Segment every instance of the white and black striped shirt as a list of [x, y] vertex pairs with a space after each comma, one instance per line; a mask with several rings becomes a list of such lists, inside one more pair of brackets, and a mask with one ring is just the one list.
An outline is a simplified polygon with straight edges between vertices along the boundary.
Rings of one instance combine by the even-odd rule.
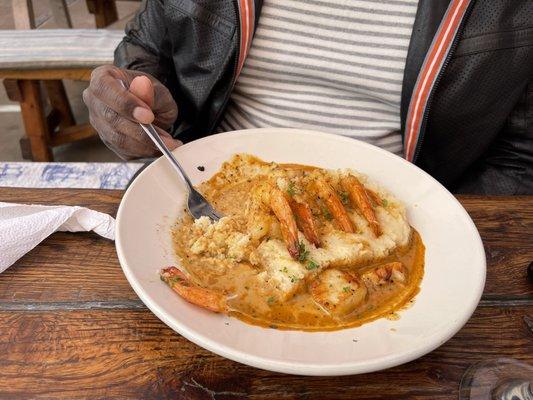
[[313, 129], [352, 137], [363, 140], [398, 154], [402, 152], [400, 130], [400, 103], [404, 66], [417, 7], [418, 0], [264, 0], [256, 33], [247, 59], [235, 86], [223, 120], [219, 126], [219, 131], [264, 127], [284, 127]]

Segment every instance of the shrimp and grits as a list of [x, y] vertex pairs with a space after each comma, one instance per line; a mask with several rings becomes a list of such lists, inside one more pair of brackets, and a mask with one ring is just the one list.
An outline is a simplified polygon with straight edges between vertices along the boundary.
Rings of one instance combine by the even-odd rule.
[[282, 329], [321, 331], [357, 326], [377, 318], [390, 316], [409, 303], [418, 292], [424, 269], [424, 247], [420, 236], [408, 223], [404, 206], [385, 190], [354, 170], [329, 170], [303, 165], [270, 163], [246, 154], [238, 154], [224, 164], [213, 177], [199, 186], [199, 190], [224, 217], [215, 223], [205, 217], [195, 220], [188, 214], [182, 216], [173, 229], [173, 242], [183, 270], [171, 266], [160, 271], [161, 277], [176, 293], [189, 302], [212, 311], [232, 315], [252, 324]]

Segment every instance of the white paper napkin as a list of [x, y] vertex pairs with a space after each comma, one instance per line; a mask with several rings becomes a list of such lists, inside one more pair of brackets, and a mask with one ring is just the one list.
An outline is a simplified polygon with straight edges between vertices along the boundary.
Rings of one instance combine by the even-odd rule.
[[0, 202], [0, 272], [2, 272], [55, 231], [67, 231], [71, 232], [92, 231], [108, 239], [114, 240], [115, 220], [109, 215], [82, 207], [72, 206], [52, 206], [30, 205]]

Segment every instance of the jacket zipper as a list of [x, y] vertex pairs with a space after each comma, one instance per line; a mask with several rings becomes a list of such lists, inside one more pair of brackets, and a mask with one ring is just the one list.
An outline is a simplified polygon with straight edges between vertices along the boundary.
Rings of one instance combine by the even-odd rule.
[[418, 141], [416, 147], [412, 162], [413, 164], [416, 163], [417, 158], [421, 150], [422, 145], [424, 140], [426, 125], [429, 114], [431, 103], [433, 99], [435, 92], [444, 72], [450, 61], [452, 56], [456, 49], [458, 44], [460, 35], [469, 16], [473, 7], [475, 1], [471, 1], [468, 5], [458, 30], [453, 40], [452, 44], [445, 60], [439, 72], [435, 81], [434, 86], [423, 114], [421, 126], [424, 126], [424, 131], [420, 132]]
[[238, 4], [239, 0], [235, 0], [234, 3], [237, 17], [236, 20], [237, 31], [236, 31], [238, 39], [237, 47], [234, 58], [234, 65], [232, 79], [230, 89], [227, 93], [221, 106], [211, 126], [208, 131], [208, 134], [212, 134], [213, 130], [218, 123], [221, 117], [222, 113], [225, 109], [226, 105], [229, 100], [234, 86], [236, 82], [237, 74], [238, 62], [240, 55], [241, 42], [242, 38], [240, 18], [241, 18], [240, 12], [240, 8]]

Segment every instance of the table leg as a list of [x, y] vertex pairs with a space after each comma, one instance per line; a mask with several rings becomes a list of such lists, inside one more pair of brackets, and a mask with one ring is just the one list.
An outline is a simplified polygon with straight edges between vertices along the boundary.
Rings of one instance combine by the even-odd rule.
[[50, 8], [54, 17], [55, 21], [59, 28], [72, 28], [72, 24], [66, 0], [48, 0]]
[[49, 146], [50, 135], [42, 101], [40, 84], [38, 80], [10, 80], [6, 79], [4, 82], [8, 96], [11, 100], [20, 102], [21, 112], [26, 134], [30, 143], [32, 157], [34, 161], [41, 161], [46, 162], [53, 161], [53, 154]]
[[95, 22], [97, 28], [104, 28], [118, 20], [118, 14], [116, 6], [115, 0], [86, 0], [87, 5], [89, 12], [95, 15]]
[[59, 113], [59, 127], [64, 128], [74, 125], [75, 121], [72, 112], [64, 86], [62, 80], [50, 80], [42, 82], [44, 83], [52, 108]]
[[35, 22], [33, 6], [31, 0], [12, 0], [12, 7], [15, 29], [35, 29]]

